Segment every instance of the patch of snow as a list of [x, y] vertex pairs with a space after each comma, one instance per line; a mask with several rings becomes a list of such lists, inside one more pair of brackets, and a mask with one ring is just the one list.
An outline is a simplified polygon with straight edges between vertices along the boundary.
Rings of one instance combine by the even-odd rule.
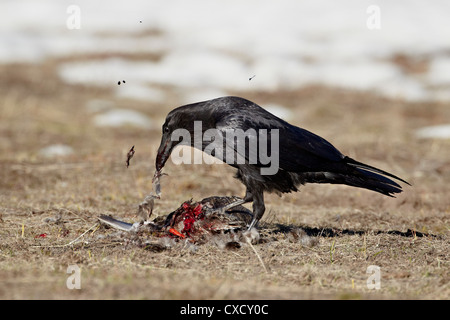
[[113, 109], [97, 115], [95, 115], [93, 120], [96, 126], [106, 126], [117, 127], [127, 125], [137, 126], [142, 128], [149, 129], [153, 127], [153, 123], [150, 118], [143, 114], [139, 112], [133, 110], [123, 109]]
[[443, 86], [447, 86], [447, 90], [450, 83], [450, 56], [440, 56], [432, 60], [427, 76], [428, 81], [431, 85], [435, 85], [437, 86], [441, 85]]
[[430, 126], [421, 128], [416, 131], [416, 136], [419, 138], [427, 138], [446, 139], [450, 139], [450, 124], [446, 124], [444, 125]]
[[158, 102], [164, 101], [165, 97], [164, 92], [156, 88], [152, 88], [148, 85], [138, 82], [132, 82], [128, 80], [126, 82], [116, 89], [116, 94], [118, 97], [149, 101]]
[[47, 146], [41, 149], [40, 148], [39, 154], [42, 156], [50, 158], [53, 157], [61, 157], [70, 155], [74, 153], [74, 152], [73, 148], [67, 145], [61, 144], [55, 144]]

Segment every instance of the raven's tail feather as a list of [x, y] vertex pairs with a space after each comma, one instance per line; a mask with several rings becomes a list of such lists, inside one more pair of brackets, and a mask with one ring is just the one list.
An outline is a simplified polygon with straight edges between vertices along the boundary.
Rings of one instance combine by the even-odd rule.
[[393, 197], [393, 194], [402, 192], [402, 187], [392, 180], [390, 179], [375, 173], [361, 169], [356, 169], [359, 174], [353, 174], [349, 175], [345, 174], [337, 174], [336, 181], [341, 181], [336, 183], [341, 183], [352, 186], [357, 187], [363, 188], [375, 191], [383, 194], [389, 196]]
[[320, 183], [343, 184], [356, 187], [363, 188], [378, 192], [388, 196], [394, 197], [394, 194], [402, 192], [402, 187], [396, 182], [390, 179], [391, 178], [395, 179], [410, 185], [408, 182], [390, 173], [354, 160], [348, 157], [344, 157], [342, 164], [345, 166], [332, 172], [312, 172], [304, 173], [303, 176], [306, 182]]
[[364, 188], [378, 192], [393, 197], [393, 194], [402, 192], [402, 187], [394, 181], [388, 178], [389, 177], [410, 185], [408, 182], [390, 173], [366, 164], [359, 162], [348, 157], [345, 157], [343, 161], [348, 165], [354, 168], [353, 174], [340, 174], [340, 179], [343, 179], [345, 184], [357, 187]]
[[392, 174], [377, 168], [357, 161], [351, 158], [346, 156], [343, 160], [343, 161], [351, 166], [362, 169], [365, 169], [365, 171], [371, 171], [375, 173], [381, 174], [393, 178], [409, 185], [411, 185], [410, 183]]

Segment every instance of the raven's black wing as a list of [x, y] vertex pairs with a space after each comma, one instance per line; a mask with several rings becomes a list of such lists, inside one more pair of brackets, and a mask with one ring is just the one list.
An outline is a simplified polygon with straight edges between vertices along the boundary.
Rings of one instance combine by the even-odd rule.
[[[244, 154], [242, 148], [238, 148], [238, 143], [228, 140], [227, 147], [234, 149], [237, 154], [249, 161], [256, 158], [259, 160], [254, 164], [258, 166], [265, 166], [264, 161], [261, 162], [261, 147], [267, 146], [266, 154], [271, 156], [272, 158], [278, 154], [278, 159], [279, 167], [287, 171], [296, 172], [323, 171], [325, 165], [340, 162], [344, 157], [333, 145], [324, 139], [304, 129], [294, 126], [279, 118], [255, 104], [242, 108], [226, 114], [216, 123], [216, 128], [220, 130], [225, 138], [228, 133], [234, 130], [242, 130], [245, 134], [245, 152]], [[249, 144], [257, 142], [257, 148]]]

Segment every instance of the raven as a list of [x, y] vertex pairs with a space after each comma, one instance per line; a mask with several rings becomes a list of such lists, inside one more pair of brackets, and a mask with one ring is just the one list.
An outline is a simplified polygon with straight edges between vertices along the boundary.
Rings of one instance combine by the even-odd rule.
[[[252, 102], [241, 97], [227, 96], [174, 108], [167, 116], [162, 128], [162, 136], [156, 159], [156, 171], [161, 171], [175, 146], [179, 144], [187, 144], [204, 152], [215, 140], [217, 148], [211, 150], [210, 154], [222, 160], [227, 156], [225, 153], [231, 150], [233, 154], [226, 163], [238, 169], [236, 176], [246, 187], [246, 193], [244, 197], [222, 208], [222, 212], [247, 202], [253, 202], [253, 218], [247, 230], [255, 226], [265, 213], [264, 192], [288, 193], [298, 191], [298, 187], [306, 183], [321, 183], [342, 184], [372, 190], [388, 196], [402, 192], [402, 186], [387, 177], [398, 180], [409, 185], [406, 181], [390, 173], [360, 162], [342, 154], [329, 142], [315, 134], [284, 121]], [[267, 158], [268, 153], [271, 153], [270, 157], [276, 160], [277, 168], [269, 174], [263, 174], [263, 169], [268, 167]], [[174, 133], [178, 128], [189, 134], [187, 141], [174, 138]], [[202, 138], [201, 142], [195, 141], [195, 136], [211, 132], [212, 128], [214, 132], [213, 138], [208, 139]], [[229, 139], [222, 139], [233, 130], [238, 130], [245, 135], [236, 135]], [[262, 146], [267, 148], [267, 154], [261, 154]], [[243, 148], [241, 142], [247, 142]], [[252, 147], [256, 144], [259, 149]], [[260, 142], [265, 142], [269, 147]], [[200, 128], [201, 132], [195, 132]]]

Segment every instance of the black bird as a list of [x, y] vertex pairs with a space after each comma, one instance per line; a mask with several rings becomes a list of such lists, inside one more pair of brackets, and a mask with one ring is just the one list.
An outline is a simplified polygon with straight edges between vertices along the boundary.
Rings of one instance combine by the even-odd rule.
[[[222, 160], [226, 159], [226, 150], [230, 150], [234, 153], [232, 162], [225, 161], [238, 170], [236, 176], [246, 187], [245, 197], [222, 208], [224, 212], [232, 207], [248, 202], [253, 202], [253, 219], [249, 226], [249, 230], [256, 225], [265, 212], [263, 192], [287, 193], [297, 191], [299, 186], [308, 183], [321, 183], [342, 184], [372, 190], [388, 196], [402, 192], [402, 187], [388, 177], [410, 184], [406, 181], [392, 174], [369, 165], [354, 160], [344, 155], [326, 140], [304, 129], [294, 126], [272, 114], [251, 101], [238, 97], [228, 96], [178, 107], [168, 114], [162, 128], [162, 137], [156, 160], [156, 168], [158, 172], [162, 170], [174, 147], [179, 144], [188, 144], [203, 151], [214, 141], [224, 149], [214, 149], [210, 154]], [[267, 142], [267, 152], [277, 165], [276, 171], [272, 170], [269, 174], [263, 174], [262, 169], [269, 169], [269, 165], [261, 152], [251, 146], [259, 139], [260, 144], [263, 132], [266, 132], [263, 142]], [[239, 144], [245, 141], [225, 138], [230, 131], [240, 130], [247, 133], [245, 148], [239, 148]], [[202, 143], [195, 142], [195, 134], [203, 134], [209, 129], [215, 129], [214, 139], [203, 139]], [[190, 135], [186, 141], [172, 135], [177, 128]], [[197, 130], [201, 123], [201, 133], [195, 132], [197, 120]]]

